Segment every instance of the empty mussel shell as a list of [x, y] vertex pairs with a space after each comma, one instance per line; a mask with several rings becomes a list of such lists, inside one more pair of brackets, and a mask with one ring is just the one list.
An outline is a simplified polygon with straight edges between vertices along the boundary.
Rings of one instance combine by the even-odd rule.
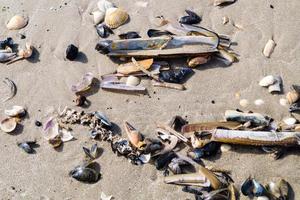
[[7, 116], [12, 117], [22, 117], [26, 115], [26, 111], [24, 107], [20, 106], [13, 106], [12, 109], [6, 110], [4, 112]]
[[201, 161], [201, 158], [206, 157], [208, 157], [216, 154], [218, 151], [220, 147], [220, 144], [215, 142], [211, 142], [205, 145], [201, 148], [196, 148], [189, 152], [188, 151], [188, 156], [194, 160], [198, 162]]
[[18, 146], [23, 149], [26, 153], [31, 154], [35, 153], [34, 147], [36, 147], [37, 146], [36, 141], [37, 140], [32, 140], [34, 141], [28, 141], [17, 143]]
[[129, 32], [128, 32], [118, 35], [120, 39], [128, 39], [141, 38], [139, 34], [137, 32], [131, 31]]
[[261, 196], [265, 196], [267, 193], [266, 189], [259, 183], [254, 179], [250, 177], [249, 176], [244, 182], [241, 187], [241, 192], [246, 196], [254, 196], [258, 197]]
[[69, 175], [76, 179], [77, 180], [82, 182], [93, 183], [97, 182], [100, 178], [100, 172], [95, 168], [91, 166], [96, 165], [98, 165], [99, 164], [91, 163], [87, 165], [83, 165], [75, 167], [74, 169], [69, 172]]
[[104, 113], [97, 111], [93, 113], [95, 117], [101, 121], [101, 123], [102, 123], [107, 126], [110, 127], [112, 126], [112, 124], [108, 118]]
[[97, 25], [96, 28], [97, 34], [102, 38], [107, 38], [110, 34], [114, 34], [114, 33], [111, 28], [110, 28], [106, 25], [102, 23], [102, 24]]
[[189, 10], [185, 10], [185, 11], [188, 15], [189, 16], [184, 16], [180, 18], [179, 23], [184, 24], [195, 24], [200, 23], [201, 19], [200, 15], [199, 17], [195, 12]]
[[0, 49], [5, 49], [8, 48], [6, 47], [13, 48], [14, 44], [13, 39], [10, 37], [7, 38], [7, 39], [0, 41]]
[[289, 112], [299, 112], [300, 110], [300, 102], [299, 101], [297, 102], [292, 104], [289, 108]]
[[179, 68], [181, 69], [177, 69], [166, 71], [162, 71], [159, 75], [159, 79], [162, 81], [173, 83], [179, 83], [183, 81], [186, 77], [192, 73], [193, 73], [193, 70], [189, 68]]
[[214, 4], [212, 5], [217, 6], [223, 6], [231, 4], [235, 2], [237, 0], [214, 0]]
[[6, 118], [2, 120], [0, 124], [0, 126], [1, 130], [7, 133], [13, 132], [16, 128], [17, 124], [17, 122], [16, 118]]
[[158, 157], [155, 161], [156, 170], [157, 169], [159, 170], [162, 169], [168, 165], [172, 160], [174, 158], [178, 156], [172, 151], [170, 152], [168, 152], [164, 154], [158, 156]]
[[86, 147], [83, 147], [83, 150], [86, 156], [92, 160], [96, 159], [98, 156], [98, 152], [99, 154], [97, 143], [95, 143], [90, 149]]
[[281, 200], [286, 200], [290, 199], [290, 197], [289, 193], [290, 193], [289, 189], [290, 187], [288, 182], [283, 179], [282, 179], [275, 183], [273, 182], [268, 183], [266, 186], [267, 191], [274, 196], [274, 198]]
[[132, 146], [131, 148], [130, 143], [129, 141], [124, 139], [120, 139], [120, 140], [112, 142], [111, 145], [112, 150], [115, 154], [116, 153], [123, 155], [127, 155], [131, 153], [132, 151]]
[[71, 44], [69, 45], [68, 46], [66, 50], [66, 58], [71, 61], [75, 60], [78, 54], [78, 47], [74, 46], [76, 45]]
[[148, 37], [154, 37], [167, 36], [174, 35], [174, 34], [168, 31], [165, 31], [153, 29], [149, 29], [147, 32]]

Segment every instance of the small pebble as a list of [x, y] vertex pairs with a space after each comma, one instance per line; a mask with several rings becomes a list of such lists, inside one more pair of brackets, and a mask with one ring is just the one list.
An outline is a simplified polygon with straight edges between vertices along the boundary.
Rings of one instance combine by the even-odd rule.
[[40, 121], [36, 120], [35, 123], [36, 126], [38, 127], [42, 126], [42, 123]]
[[221, 150], [221, 152], [226, 152], [230, 151], [232, 147], [231, 146], [231, 145], [226, 144], [222, 144], [220, 148]]
[[247, 107], [249, 105], [249, 101], [246, 99], [241, 99], [239, 103], [241, 107], [242, 106], [243, 107]]
[[24, 34], [20, 34], [20, 38], [23, 39], [27, 38], [26, 37]]

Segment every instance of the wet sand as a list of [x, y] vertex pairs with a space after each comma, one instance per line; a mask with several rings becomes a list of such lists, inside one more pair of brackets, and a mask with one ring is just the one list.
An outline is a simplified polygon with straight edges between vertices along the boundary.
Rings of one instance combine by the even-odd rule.
[[[97, 143], [103, 150], [103, 154], [96, 161], [101, 165], [102, 179], [95, 184], [83, 184], [69, 177], [68, 172], [83, 160], [82, 146], [89, 146], [94, 143], [87, 135], [87, 130], [80, 127], [73, 128], [76, 141], [65, 143], [61, 152], [55, 151], [42, 136], [41, 129], [34, 125], [35, 119], [45, 122], [51, 110], [66, 106], [73, 106], [73, 95], [69, 88], [85, 73], [91, 72], [98, 76], [113, 72], [117, 66], [108, 58], [95, 51], [94, 47], [99, 38], [96, 32], [89, 13], [95, 9], [97, 1], [77, 0], [60, 1], [32, 0], [0, 0], [1, 7], [5, 6], [10, 8], [0, 12], [0, 34], [2, 40], [10, 35], [19, 45], [24, 45], [25, 41], [20, 39], [20, 33], [26, 35], [26, 40], [31, 41], [36, 48], [35, 56], [31, 59], [17, 62], [9, 66], [1, 64], [0, 71], [0, 78], [10, 77], [18, 87], [17, 95], [12, 99], [0, 105], [0, 117], [4, 117], [4, 110], [14, 105], [22, 105], [27, 107], [29, 115], [22, 123], [23, 127], [14, 135], [1, 133], [0, 146], [0, 199], [100, 199], [101, 192], [112, 195], [117, 199], [194, 199], [193, 195], [182, 192], [180, 187], [163, 184], [163, 172], [155, 170], [153, 165], [133, 166], [124, 158], [115, 156], [107, 143]], [[252, 103], [247, 109], [269, 115], [278, 120], [289, 115], [287, 108], [280, 105], [278, 100], [285, 95], [270, 95], [265, 88], [258, 87], [258, 82], [263, 76], [271, 74], [282, 76], [286, 93], [291, 84], [300, 84], [299, 76], [300, 50], [299, 40], [300, 14], [298, 10], [300, 2], [296, 0], [287, 1], [270, 0], [266, 1], [254, 0], [239, 0], [235, 3], [221, 9], [213, 6], [210, 0], [163, 1], [149, 0], [146, 9], [135, 4], [136, 0], [127, 1], [113, 0], [116, 5], [127, 10], [130, 15], [130, 22], [116, 30], [113, 39], [120, 33], [131, 31], [139, 31], [142, 36], [146, 36], [147, 29], [152, 28], [151, 19], [158, 15], [163, 15], [171, 21], [175, 21], [184, 14], [186, 8], [191, 9], [202, 15], [202, 26], [230, 36], [239, 45], [232, 47], [240, 56], [240, 61], [228, 67], [219, 62], [213, 61], [196, 69], [194, 74], [186, 83], [187, 90], [182, 92], [163, 88], [153, 88], [149, 80], [143, 80], [142, 84], [148, 88], [149, 95], [132, 95], [110, 92], [99, 89], [87, 98], [91, 101], [91, 106], [86, 111], [103, 111], [115, 123], [121, 126], [124, 120], [129, 121], [144, 134], [148, 136], [155, 136], [155, 121], [167, 122], [175, 115], [181, 115], [191, 122], [221, 120], [226, 109], [239, 108], [239, 102], [234, 96], [238, 92], [251, 102], [260, 97], [266, 103], [258, 108]], [[281, 159], [276, 161], [257, 148], [233, 147], [233, 151], [221, 154], [204, 161], [205, 164], [232, 170], [232, 177], [238, 187], [250, 174], [262, 183], [281, 178], [286, 179], [293, 187], [296, 199], [300, 197], [300, 186], [299, 175], [300, 165], [299, 150], [290, 151]], [[29, 16], [29, 23], [25, 28], [18, 31], [8, 31], [5, 27], [5, 22], [17, 13]], [[36, 137], [40, 145], [35, 155], [27, 155], [16, 145], [16, 141]], [[78, 46], [81, 53], [80, 58], [73, 62], [64, 60], [64, 51], [70, 42]], [[265, 58], [262, 54], [263, 47], [272, 36], [277, 45], [270, 59]], [[230, 24], [222, 25], [222, 18], [226, 15], [244, 28], [239, 31]], [[185, 66], [185, 60], [170, 60], [173, 66]], [[270, 8], [271, 3], [275, 9]]]

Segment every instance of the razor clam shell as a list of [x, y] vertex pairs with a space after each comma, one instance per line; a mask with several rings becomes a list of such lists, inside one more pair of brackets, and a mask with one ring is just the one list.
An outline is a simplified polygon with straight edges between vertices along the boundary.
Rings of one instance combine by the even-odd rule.
[[11, 80], [8, 78], [6, 78], [2, 81], [9, 87], [10, 91], [9, 95], [7, 95], [7, 96], [4, 100], [3, 98], [3, 102], [5, 102], [13, 98], [16, 94], [17, 89], [15, 83]]
[[134, 91], [141, 92], [146, 90], [146, 88], [141, 86], [130, 86], [120, 82], [104, 82], [104, 83], [102, 82], [100, 86], [103, 89], [115, 90], [124, 91]]
[[218, 179], [214, 173], [204, 167], [200, 165], [199, 167], [198, 165], [199, 169], [199, 173], [202, 174], [209, 180], [210, 184], [211, 187], [216, 190], [217, 190], [218, 188], [219, 190], [222, 185], [222, 184], [219, 179]]
[[248, 122], [254, 123], [256, 125], [267, 125], [269, 124], [269, 120], [266, 119], [262, 114], [258, 113], [244, 113], [233, 110], [227, 110], [225, 113], [225, 119], [228, 121], [235, 121], [243, 123]]
[[218, 128], [233, 129], [241, 125], [241, 123], [232, 121], [227, 121], [229, 122], [204, 122], [189, 124], [183, 126], [181, 130], [182, 133], [190, 133], [199, 132], [207, 130], [212, 130]]
[[176, 175], [168, 176], [164, 178], [164, 182], [168, 184], [186, 185], [196, 185], [204, 187], [209, 187], [210, 185], [210, 183], [204, 175], [197, 173], [191, 173], [189, 174], [180, 174]]
[[260, 146], [296, 146], [300, 145], [300, 132], [278, 132], [256, 131], [244, 131], [230, 130], [216, 129], [213, 133], [211, 139], [213, 141], [226, 143], [231, 144], [249, 145]]

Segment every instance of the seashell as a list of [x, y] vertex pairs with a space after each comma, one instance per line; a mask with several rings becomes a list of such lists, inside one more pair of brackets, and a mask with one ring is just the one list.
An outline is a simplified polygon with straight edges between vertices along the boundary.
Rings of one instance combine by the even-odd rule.
[[76, 84], [71, 86], [71, 90], [72, 92], [77, 93], [85, 91], [89, 89], [90, 89], [92, 82], [94, 78], [93, 74], [90, 72], [87, 73], [83, 76], [81, 81]]
[[110, 8], [114, 8], [115, 7], [114, 4], [109, 1], [105, 0], [100, 0], [97, 4], [99, 10], [104, 13]]
[[105, 193], [101, 192], [100, 199], [101, 200], [112, 200], [113, 198], [113, 196], [111, 195], [106, 195]]
[[131, 86], [135, 86], [139, 85], [141, 80], [140, 79], [140, 78], [130, 75], [127, 79], [126, 84], [127, 85]]
[[259, 200], [270, 200], [268, 197], [264, 196], [260, 196], [256, 199]]
[[188, 66], [192, 68], [193, 68], [199, 65], [205, 64], [209, 61], [211, 57], [209, 55], [207, 56], [201, 56], [195, 57], [191, 59], [188, 60]]
[[288, 100], [284, 98], [281, 98], [279, 101], [280, 105], [285, 106], [287, 106], [288, 102]]
[[222, 184], [218, 179], [214, 173], [204, 167], [200, 165], [199, 166], [199, 172], [205, 176], [209, 181], [210, 183], [212, 188], [216, 190], [220, 188], [222, 185]]
[[4, 78], [3, 82], [8, 86], [10, 90], [9, 95], [7, 95], [7, 96], [4, 100], [3, 98], [3, 102], [7, 102], [6, 101], [11, 99], [12, 98], [16, 95], [17, 88], [14, 82], [8, 78]]
[[81, 95], [77, 95], [75, 101], [75, 105], [78, 106], [84, 106], [87, 100], [85, 96]]
[[24, 28], [28, 23], [28, 19], [26, 19], [23, 17], [19, 15], [16, 15], [10, 19], [6, 26], [9, 30], [16, 30]]
[[118, 35], [120, 39], [128, 39], [141, 38], [141, 37], [137, 32], [131, 31], [129, 32], [128, 32]]
[[8, 39], [2, 40], [0, 42], [0, 49], [5, 49], [9, 47], [9, 48], [13, 48], [14, 44], [14, 42], [12, 38], [10, 37], [6, 38]]
[[74, 169], [69, 172], [69, 175], [76, 179], [76, 180], [84, 182], [93, 183], [97, 182], [100, 178], [101, 175], [100, 174], [98, 167], [95, 167], [100, 165], [94, 162], [93, 162], [91, 163], [90, 163], [75, 167]]
[[15, 58], [16, 57], [16, 53], [12, 53], [0, 52], [0, 62], [6, 62], [11, 60]]
[[271, 39], [269, 39], [265, 46], [263, 50], [263, 53], [265, 57], [270, 58], [270, 57], [273, 52], [276, 45], [276, 43]]
[[275, 83], [276, 81], [275, 77], [273, 75], [270, 75], [266, 76], [260, 80], [259, 85], [263, 87], [267, 87]]
[[52, 138], [56, 138], [54, 137], [59, 136], [59, 126], [57, 120], [55, 118], [51, 117], [52, 118], [49, 118], [45, 124], [43, 131], [44, 131], [44, 137], [46, 140], [50, 140]]
[[151, 154], [142, 154], [139, 156], [139, 160], [144, 164], [148, 163], [151, 159]]
[[225, 16], [222, 18], [222, 21], [223, 25], [227, 24], [229, 21], [229, 17]]
[[159, 80], [163, 82], [174, 83], [179, 83], [183, 81], [185, 79], [191, 74], [193, 73], [193, 70], [190, 68], [182, 67], [173, 70], [163, 71], [159, 74]]
[[165, 31], [153, 29], [149, 29], [147, 32], [148, 37], [156, 37], [165, 36], [169, 36], [174, 35], [174, 34], [168, 31]]
[[185, 10], [185, 11], [188, 15], [189, 16], [184, 16], [180, 18], [179, 23], [184, 24], [190, 24], [188, 25], [196, 24], [200, 23], [201, 19], [200, 15], [199, 17], [195, 12], [189, 10]]
[[31, 44], [32, 43], [26, 43], [25, 45], [25, 49], [20, 49], [17, 55], [18, 55], [17, 57], [11, 60], [7, 63], [7, 65], [11, 64], [19, 60], [25, 59], [26, 58], [30, 58], [32, 56], [34, 48]]
[[[133, 62], [129, 62], [129, 63], [119, 65], [117, 69], [117, 72], [120, 73], [124, 74], [128, 74], [141, 71]], [[153, 59], [144, 59], [146, 60], [137, 61], [139, 65], [140, 66], [141, 66], [145, 69], [149, 69], [153, 63]]]
[[131, 125], [127, 122], [124, 123], [125, 129], [125, 130], [129, 139], [130, 143], [135, 147], [138, 148], [140, 148], [145, 144], [142, 142], [143, 138], [141, 134], [140, 134], [138, 130], [137, 130]]
[[243, 107], [247, 107], [249, 105], [249, 101], [246, 99], [241, 99], [239, 103], [241, 107], [242, 106]]
[[62, 142], [66, 142], [70, 141], [74, 139], [74, 135], [73, 137], [72, 132], [64, 128], [61, 128], [59, 131]]
[[96, 24], [96, 25], [100, 23], [104, 20], [105, 14], [105, 12], [101, 11], [96, 11], [92, 12], [94, 24]]
[[281, 93], [282, 89], [282, 78], [279, 76], [275, 76], [275, 78], [276, 82], [272, 85], [271, 84], [268, 88], [269, 93]]
[[66, 57], [67, 59], [72, 61], [75, 60], [78, 54], [78, 47], [74, 46], [76, 45], [71, 44], [69, 45], [68, 46], [66, 50]]
[[227, 152], [231, 150], [232, 149], [231, 145], [226, 144], [222, 144], [220, 148], [221, 150], [221, 152]]
[[254, 101], [254, 103], [256, 106], [260, 106], [264, 104], [265, 103], [262, 99], [258, 99]]
[[222, 6], [234, 3], [236, 1], [234, 0], [214, 0], [214, 1], [213, 5], [216, 6]]
[[287, 125], [292, 125], [296, 124], [297, 121], [298, 120], [292, 117], [288, 117], [288, 118], [283, 119], [283, 122]]
[[49, 144], [51, 144], [53, 148], [57, 148], [63, 143], [60, 136], [58, 135], [53, 138], [51, 138], [48, 140]]
[[300, 132], [300, 125], [296, 125], [295, 127], [295, 131], [298, 132]]
[[111, 125], [112, 127], [112, 124], [106, 115], [103, 113], [97, 111], [93, 113], [95, 117], [101, 121], [101, 123], [103, 123], [105, 125], [110, 127]]
[[170, 22], [163, 17], [165, 16], [157, 16], [153, 19], [151, 19], [152, 22], [155, 26], [160, 27], [165, 25], [169, 23]]
[[286, 100], [287, 99], [289, 104], [292, 104], [296, 102], [300, 99], [300, 93], [297, 88], [297, 86], [292, 86], [292, 91], [288, 92], [286, 96]]
[[117, 28], [122, 25], [127, 21], [129, 17], [128, 13], [124, 10], [120, 8], [108, 8], [105, 15], [105, 24], [109, 27], [113, 29]]
[[96, 142], [90, 149], [85, 147], [83, 147], [83, 150], [87, 157], [91, 159], [92, 160], [96, 159], [98, 156], [98, 147]]
[[6, 118], [2, 120], [0, 124], [0, 126], [1, 130], [7, 133], [9, 133], [15, 130], [17, 125], [17, 120], [14, 118]]
[[36, 144], [36, 140], [32, 140], [34, 141], [28, 141], [17, 143], [18, 146], [23, 149], [26, 153], [31, 154], [35, 153], [34, 147], [38, 147], [37, 142]]
[[114, 33], [109, 27], [102, 23], [102, 24], [97, 25], [96, 28], [97, 34], [102, 38], [107, 38], [110, 34], [114, 34]]
[[24, 107], [20, 106], [13, 106], [13, 108], [9, 110], [5, 110], [4, 112], [7, 116], [12, 117], [17, 117], [15, 116], [21, 117], [25, 115], [26, 113], [26, 111]]

